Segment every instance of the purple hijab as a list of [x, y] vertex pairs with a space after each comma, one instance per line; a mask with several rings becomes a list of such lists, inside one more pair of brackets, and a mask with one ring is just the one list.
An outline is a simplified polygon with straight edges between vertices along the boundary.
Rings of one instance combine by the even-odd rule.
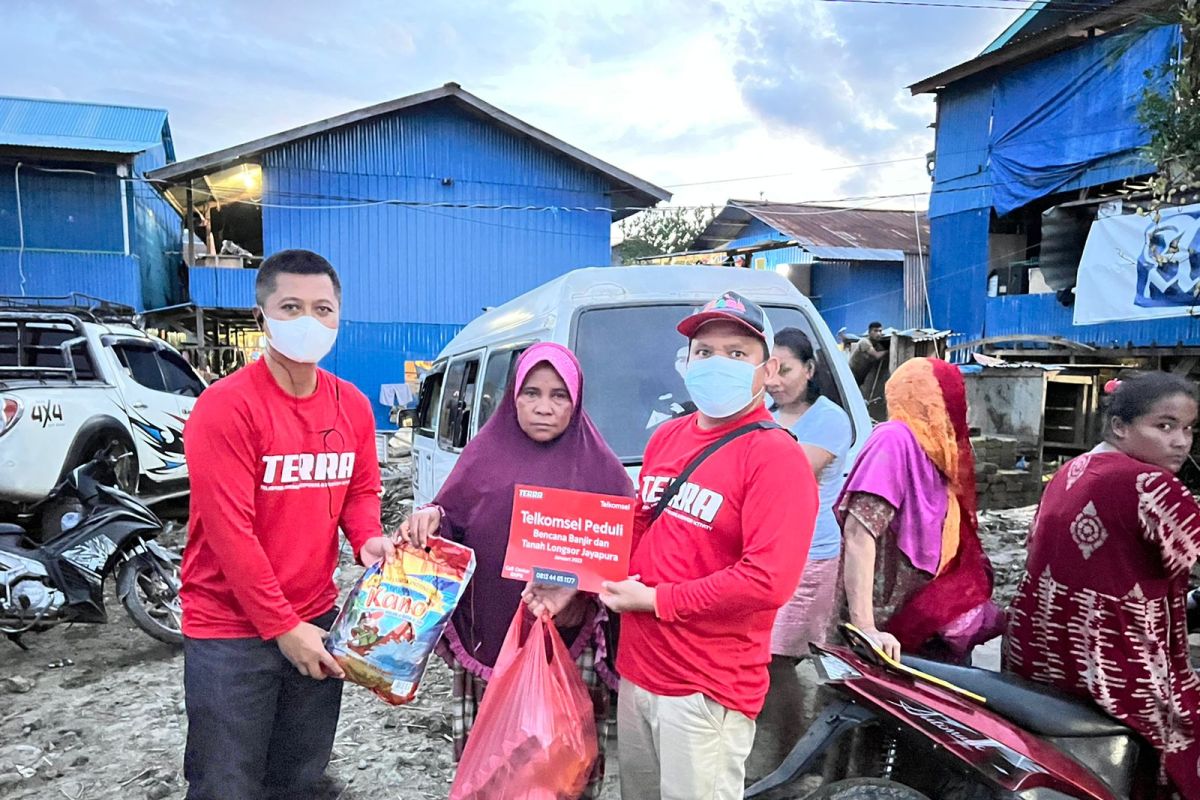
[[[553, 343], [539, 343], [522, 354], [511, 390], [506, 392], [494, 414], [466, 447], [434, 502], [443, 509], [442, 535], [473, 548], [477, 561], [475, 574], [447, 629], [447, 643], [457, 659], [470, 671], [488, 680], [505, 636], [520, 603], [524, 583], [501, 577], [513, 506], [514, 486], [521, 484], [632, 497], [634, 492], [631, 479], [582, 407], [583, 381], [579, 364], [571, 350]], [[515, 399], [533, 366], [548, 362], [562, 376], [574, 403], [573, 415], [563, 435], [549, 443], [538, 443], [529, 438], [519, 426]], [[575, 657], [589, 643], [587, 633], [595, 631], [602, 618], [598, 602], [585, 616], [583, 627], [572, 641], [568, 630], [563, 636]]]
[[894, 420], [878, 424], [872, 431], [845, 482], [842, 494], [835, 506], [835, 512], [844, 526], [845, 513], [841, 509], [843, 497], [855, 492], [864, 492], [880, 496], [897, 510], [890, 529], [896, 534], [898, 547], [916, 568], [932, 576], [937, 574], [941, 556], [942, 529], [948, 506], [947, 481], [921, 447], [911, 430], [902, 422]]

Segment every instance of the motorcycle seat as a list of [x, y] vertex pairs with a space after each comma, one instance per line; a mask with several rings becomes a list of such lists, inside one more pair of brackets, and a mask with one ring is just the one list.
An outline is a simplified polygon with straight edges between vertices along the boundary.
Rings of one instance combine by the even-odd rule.
[[1117, 736], [1136, 736], [1135, 732], [1088, 701], [1068, 696], [1050, 687], [1033, 683], [1013, 674], [949, 664], [904, 655], [902, 661], [907, 666], [986, 698], [986, 707], [1032, 733], [1051, 738], [1087, 738]]
[[0, 548], [14, 554], [21, 554], [25, 551], [30, 551], [35, 549], [28, 540], [23, 531], [19, 532], [10, 532], [3, 529], [4, 526], [0, 528]]

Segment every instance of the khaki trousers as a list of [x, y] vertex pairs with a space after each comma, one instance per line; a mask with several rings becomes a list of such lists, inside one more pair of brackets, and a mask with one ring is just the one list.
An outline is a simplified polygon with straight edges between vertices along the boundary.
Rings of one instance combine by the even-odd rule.
[[754, 741], [755, 722], [742, 714], [728, 709], [700, 694], [677, 697], [658, 696], [622, 679], [618, 699], [618, 745], [622, 800], [741, 800], [744, 794], [745, 761]]

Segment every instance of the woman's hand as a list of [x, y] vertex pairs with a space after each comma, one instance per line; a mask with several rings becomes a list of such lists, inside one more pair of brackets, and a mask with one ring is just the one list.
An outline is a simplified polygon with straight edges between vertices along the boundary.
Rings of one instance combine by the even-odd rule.
[[406, 520], [402, 522], [398, 531], [398, 537], [412, 546], [423, 549], [427, 548], [429, 539], [436, 536], [441, 527], [442, 515], [441, 509], [437, 506], [429, 506], [417, 510]]
[[872, 628], [870, 629], [860, 629], [864, 635], [865, 635], [881, 648], [888, 657], [895, 661], [899, 661], [901, 657], [901, 646], [897, 638], [892, 634]]
[[522, 599], [535, 617], [546, 619], [555, 617], [561, 612], [574, 600], [578, 593], [574, 588], [545, 585], [529, 582], [522, 594]]

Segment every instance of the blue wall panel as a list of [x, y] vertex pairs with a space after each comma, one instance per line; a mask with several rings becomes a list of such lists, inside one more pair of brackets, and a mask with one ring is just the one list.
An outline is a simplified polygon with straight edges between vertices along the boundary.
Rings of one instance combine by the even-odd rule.
[[250, 269], [193, 267], [188, 269], [189, 291], [191, 301], [199, 306], [213, 308], [249, 309], [255, 306], [254, 289], [257, 270]]
[[[326, 364], [370, 395], [380, 425], [385, 425], [387, 410], [378, 404], [379, 385], [403, 381], [404, 360], [431, 360], [462, 326], [481, 313], [570, 270], [610, 263], [611, 214], [605, 211], [531, 210], [527, 206], [611, 208], [608, 179], [446, 101], [363, 122], [286, 145], [263, 155], [264, 192], [263, 227], [265, 255], [296, 246], [321, 252], [339, 271], [343, 286], [343, 324], [337, 347]], [[190, 270], [192, 300], [202, 305], [245, 307], [252, 302], [252, 270]], [[503, 210], [413, 206], [407, 202], [512, 206]]]
[[953, 344], [982, 338], [984, 326], [984, 303], [987, 287], [990, 209], [975, 209], [931, 219], [931, 237], [930, 274], [928, 289], [933, 328], [953, 330], [957, 335]]
[[[121, 253], [124, 249], [121, 204], [122, 183], [118, 182], [115, 165], [80, 162], [32, 162], [25, 160], [19, 171], [20, 207], [26, 249], [76, 250]], [[0, 158], [0, 247], [18, 247], [20, 240], [17, 207], [17, 160]], [[37, 171], [36, 166], [63, 169], [81, 169], [100, 173], [95, 175]]]
[[[129, 197], [129, 211], [131, 219], [131, 251], [138, 257], [142, 288], [142, 300], [147, 309], [160, 308], [185, 301], [180, 278], [181, 257], [181, 216], [147, 183], [137, 181], [126, 184]], [[144, 152], [134, 159], [134, 176], [141, 177], [145, 172], [166, 165], [165, 149], [160, 146]]]
[[723, 249], [732, 249], [757, 244], [769, 240], [785, 241], [790, 238], [760, 220], [755, 218], [750, 221], [739, 238], [735, 239], [724, 245]]
[[379, 404], [380, 385], [388, 383], [403, 383], [405, 379], [405, 362], [409, 360], [430, 360], [461, 330], [461, 326], [447, 325], [391, 323], [371, 323], [343, 321], [334, 350], [322, 361], [321, 366], [350, 381], [366, 394], [375, 412], [377, 428], [391, 428], [388, 419], [389, 408]]
[[[524, 206], [603, 207], [610, 203], [604, 179], [569, 160], [444, 102], [355, 125], [281, 147], [263, 157], [266, 203], [293, 208], [264, 208], [264, 250], [268, 253], [291, 247], [306, 247], [326, 255], [343, 275], [345, 318], [368, 322], [408, 322], [465, 325], [485, 307], [497, 305], [571, 269], [610, 263], [610, 215], [606, 212], [520, 210]], [[327, 207], [386, 199], [434, 203], [469, 203], [517, 206], [512, 210], [475, 210], [378, 204], [338, 208]]]
[[18, 267], [18, 251], [6, 248], [0, 250], [0, 295], [59, 296], [74, 292], [125, 304], [138, 309], [142, 308], [138, 264], [135, 258], [121, 254], [26, 251], [20, 259], [25, 277], [23, 292]]
[[819, 298], [816, 302], [817, 307], [830, 329], [835, 332], [843, 328], [854, 333], [864, 333], [870, 321], [879, 320], [886, 326], [904, 327], [903, 267], [901, 263], [855, 262], [818, 262], [813, 265], [812, 280], [813, 294]]
[[991, 81], [970, 79], [950, 85], [938, 95], [936, 142], [935, 180], [939, 183], [978, 174], [986, 169], [994, 92], [994, 86]]
[[1072, 320], [1073, 310], [1061, 305], [1053, 294], [1039, 294], [988, 298], [986, 302], [986, 335], [990, 337], [1014, 334], [1060, 336], [1100, 348], [1151, 347], [1200, 346], [1200, 318], [1184, 317], [1136, 322], [1118, 322], [1093, 325], [1074, 326]]

